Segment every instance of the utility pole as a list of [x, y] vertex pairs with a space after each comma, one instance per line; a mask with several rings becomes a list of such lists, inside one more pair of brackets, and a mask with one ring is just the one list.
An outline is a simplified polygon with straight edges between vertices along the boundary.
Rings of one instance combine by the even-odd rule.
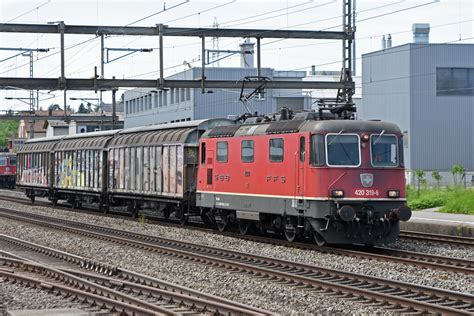
[[[117, 89], [115, 88], [113, 89], [112, 90], [112, 121], [111, 128], [113, 131], [116, 127], [116, 93]], [[115, 76], [113, 76], [113, 79], [115, 79]]]
[[[20, 48], [10, 48], [0, 47], [0, 50], [13, 51], [20, 51], [20, 53], [9, 57], [0, 61], [1, 62], [8, 60], [15, 57], [20, 56], [18, 55], [29, 57], [29, 77], [34, 79], [33, 52], [49, 52], [49, 48], [45, 49], [36, 48], [38, 49]], [[39, 102], [38, 89], [36, 95], [36, 108], [35, 105], [35, 99], [34, 90], [29, 90], [29, 111], [32, 119], [28, 121], [30, 128], [30, 133], [29, 135], [31, 139], [34, 138], [34, 126], [35, 122], [34, 118], [35, 111], [39, 106]], [[16, 99], [21, 100], [20, 97]]]
[[[104, 34], [101, 34], [101, 79], [104, 79], [104, 74], [105, 68], [104, 70], [105, 60], [105, 53], [104, 55], [105, 47], [105, 43]], [[99, 92], [99, 106], [101, 113], [102, 114], [103, 114], [102, 105], [102, 93], [103, 93], [101, 89]]]

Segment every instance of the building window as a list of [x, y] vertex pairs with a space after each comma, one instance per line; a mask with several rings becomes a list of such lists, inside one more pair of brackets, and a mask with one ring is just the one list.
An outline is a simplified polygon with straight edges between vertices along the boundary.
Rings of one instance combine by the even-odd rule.
[[126, 101], [125, 104], [125, 114], [129, 114], [129, 101]]
[[282, 162], [284, 159], [284, 140], [281, 138], [278, 138], [274, 139], [270, 139], [269, 144], [269, 149], [270, 147], [269, 153], [269, 157], [271, 162]]
[[163, 91], [159, 91], [159, 107], [162, 107], [163, 105]]
[[186, 88], [186, 100], [190, 100], [191, 98], [191, 88]]
[[474, 68], [436, 68], [436, 90], [437, 96], [474, 96]]
[[241, 150], [241, 158], [242, 162], [253, 162], [254, 160], [254, 141], [252, 140], [244, 140], [242, 141]]
[[163, 106], [167, 106], [168, 104], [168, 91], [165, 90], [164, 92], [163, 101]]
[[174, 92], [174, 88], [171, 88], [170, 91], [170, 104], [174, 104], [175, 102], [174, 97], [175, 93]]
[[228, 143], [226, 142], [217, 142], [217, 149], [216, 158], [217, 162], [227, 162], [228, 160]]
[[177, 88], [175, 90], [175, 102], [178, 103], [180, 102], [179, 95], [179, 90], [181, 89]]
[[180, 89], [181, 94], [180, 98], [181, 102], [185, 101], [185, 95], [187, 88], [184, 88]]

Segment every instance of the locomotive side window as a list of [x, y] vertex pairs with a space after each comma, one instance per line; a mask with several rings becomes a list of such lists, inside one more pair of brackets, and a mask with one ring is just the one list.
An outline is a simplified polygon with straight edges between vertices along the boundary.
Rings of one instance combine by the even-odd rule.
[[305, 137], [300, 137], [300, 147], [299, 152], [300, 162], [304, 162], [305, 160], [306, 151], [305, 146]]
[[10, 165], [12, 166], [16, 165], [17, 161], [17, 160], [16, 156], [10, 156]]
[[216, 158], [217, 162], [227, 162], [228, 160], [228, 143], [226, 142], [217, 142], [217, 149]]
[[322, 135], [312, 135], [311, 138], [310, 159], [311, 165], [316, 166], [323, 166], [325, 162], [324, 151], [324, 136]]
[[379, 135], [375, 134], [371, 136], [371, 161], [373, 166], [378, 167], [394, 167], [398, 165], [397, 158], [397, 149], [398, 145], [397, 141], [397, 137], [393, 135]]
[[0, 156], [0, 166], [5, 166], [6, 164], [6, 157], [4, 156]]
[[201, 164], [205, 164], [206, 160], [206, 143], [203, 142], [201, 145]]
[[254, 160], [254, 141], [252, 140], [244, 140], [242, 141], [241, 150], [241, 158], [242, 162], [253, 162]]
[[329, 166], [359, 166], [360, 162], [360, 152], [359, 137], [358, 135], [342, 134], [329, 134], [326, 136], [327, 150], [327, 162]]
[[269, 144], [269, 149], [270, 147], [269, 153], [269, 157], [271, 162], [282, 162], [284, 159], [284, 140], [281, 138], [278, 138], [274, 139], [270, 139]]
[[400, 166], [404, 166], [404, 148], [403, 137], [401, 137], [400, 136], [398, 146], [399, 144], [398, 151], [399, 149], [398, 153], [399, 163]]

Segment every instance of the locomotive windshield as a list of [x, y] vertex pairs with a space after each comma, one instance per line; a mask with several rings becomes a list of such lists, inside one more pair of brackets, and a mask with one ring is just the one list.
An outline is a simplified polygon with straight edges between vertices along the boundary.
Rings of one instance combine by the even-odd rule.
[[371, 135], [371, 160], [373, 166], [382, 167], [394, 167], [398, 165], [397, 156], [397, 137], [393, 135]]
[[358, 166], [360, 163], [360, 154], [359, 137], [358, 135], [336, 134], [329, 134], [326, 141], [327, 145], [327, 161], [329, 166]]

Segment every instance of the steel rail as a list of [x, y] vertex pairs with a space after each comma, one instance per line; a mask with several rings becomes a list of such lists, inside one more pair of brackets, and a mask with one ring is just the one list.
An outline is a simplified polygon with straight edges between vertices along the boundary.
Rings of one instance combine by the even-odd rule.
[[[196, 225], [188, 225], [187, 228], [218, 235], [222, 235], [235, 238], [275, 245], [315, 251], [323, 253], [338, 255], [381, 261], [388, 261], [410, 265], [416, 265], [421, 267], [453, 272], [457, 273], [474, 274], [474, 263], [470, 260], [441, 256], [377, 246], [377, 247], [350, 246], [340, 247], [319, 247], [311, 243], [303, 242], [289, 242], [284, 240], [255, 235], [243, 235], [229, 231], [221, 232]], [[0, 200], [7, 200], [19, 203], [31, 205], [31, 201], [23, 198], [24, 202], [10, 197], [0, 195]], [[167, 221], [154, 221], [162, 225], [166, 225], [176, 227], [182, 227], [182, 225]], [[69, 208], [58, 206], [52, 206], [46, 202], [37, 201], [36, 204], [42, 204], [47, 207], [52, 207], [64, 210], [71, 210]], [[89, 214], [93, 214], [97, 216], [110, 216], [82, 209], [79, 211]], [[124, 218], [129, 218], [123, 216], [120, 214]]]
[[[115, 287], [121, 290], [124, 288], [133, 290], [136, 293], [150, 293], [149, 298], [159, 298], [159, 302], [166, 298], [170, 302], [175, 302], [174, 305], [182, 305], [190, 307], [194, 311], [201, 313], [211, 312], [215, 314], [242, 315], [250, 314], [255, 315], [271, 315], [271, 312], [236, 302], [210, 294], [198, 291], [141, 274], [88, 259], [61, 251], [26, 241], [10, 236], [0, 234], [0, 242], [4, 242], [50, 257], [56, 258], [95, 272], [100, 274], [93, 274], [67, 268], [58, 268], [58, 270], [98, 283], [107, 287]], [[4, 251], [0, 251], [1, 255], [21, 260], [25, 260], [25, 258]], [[186, 312], [182, 310], [178, 312]]]
[[47, 289], [52, 292], [56, 290], [62, 293], [82, 297], [86, 300], [91, 300], [93, 305], [101, 304], [108, 309], [114, 311], [120, 310], [128, 314], [133, 314], [154, 315], [158, 314], [169, 315], [180, 315], [167, 309], [152, 305], [136, 298], [107, 288], [93, 283], [57, 269], [31, 262], [5, 257], [0, 257], [0, 265], [4, 267], [13, 268], [11, 267], [21, 268], [30, 273], [41, 274], [54, 281], [46, 281], [23, 275], [14, 270], [10, 271], [3, 269], [0, 270], [0, 274], [8, 281], [13, 279], [32, 284], [42, 289]]
[[271, 280], [288, 282], [292, 284], [309, 286], [315, 289], [327, 292], [343, 294], [353, 298], [367, 297], [382, 304], [387, 304], [394, 308], [404, 311], [414, 311], [448, 314], [469, 315], [474, 311], [474, 296], [455, 292], [362, 275], [281, 260], [246, 254], [167, 239], [149, 236], [92, 225], [56, 219], [45, 216], [15, 211], [19, 216], [7, 214], [11, 210], [1, 211], [2, 215], [32, 223], [99, 239], [150, 251], [182, 259], [249, 274], [254, 276], [267, 278]]
[[439, 242], [448, 243], [467, 246], [474, 247], [474, 238], [468, 237], [455, 236], [438, 234], [427, 233], [423, 232], [407, 231], [400, 231], [399, 237], [406, 239], [411, 239], [427, 241]]

